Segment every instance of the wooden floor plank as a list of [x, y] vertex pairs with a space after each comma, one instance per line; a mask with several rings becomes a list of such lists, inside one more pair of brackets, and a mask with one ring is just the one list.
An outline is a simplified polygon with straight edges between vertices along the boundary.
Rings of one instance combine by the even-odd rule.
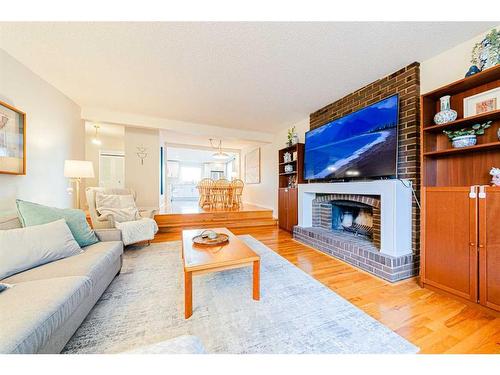
[[[421, 353], [500, 353], [500, 319], [499, 315], [432, 291], [420, 288], [415, 278], [394, 284], [389, 283], [293, 240], [290, 234], [274, 227], [231, 228], [234, 234], [249, 234], [322, 283], [344, 298], [408, 340], [421, 348]], [[158, 233], [155, 242], [180, 240], [180, 233]]]

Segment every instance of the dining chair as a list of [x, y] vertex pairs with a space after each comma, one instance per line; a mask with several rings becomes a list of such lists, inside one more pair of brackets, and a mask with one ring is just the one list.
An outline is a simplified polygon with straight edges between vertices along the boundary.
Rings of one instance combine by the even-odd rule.
[[214, 204], [214, 193], [213, 188], [215, 184], [214, 180], [213, 180], [209, 178], [205, 178], [201, 180], [200, 181], [197, 187], [199, 192], [200, 197], [199, 198], [199, 205], [202, 209], [207, 203], [211, 209]]
[[215, 181], [215, 205], [216, 207], [220, 204], [223, 208], [228, 206], [229, 202], [228, 197], [231, 186], [230, 182], [226, 179], [220, 179]]
[[231, 194], [232, 195], [231, 200], [232, 205], [237, 205], [235, 206], [241, 207], [242, 205], [242, 195], [244, 186], [244, 182], [240, 179], [236, 179], [231, 182], [232, 191]]

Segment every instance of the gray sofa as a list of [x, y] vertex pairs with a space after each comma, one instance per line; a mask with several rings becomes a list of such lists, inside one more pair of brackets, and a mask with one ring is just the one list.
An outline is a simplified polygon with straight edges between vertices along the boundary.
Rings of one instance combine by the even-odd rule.
[[[22, 272], [1, 280], [1, 282], [15, 285], [0, 294], [0, 353], [57, 353], [61, 351], [114, 278], [120, 271], [122, 263], [123, 245], [120, 231], [116, 229], [99, 229], [96, 233], [101, 242], [84, 248], [84, 252], [78, 255], [56, 261]], [[16, 218], [0, 220], [0, 229], [10, 229], [21, 226]]]

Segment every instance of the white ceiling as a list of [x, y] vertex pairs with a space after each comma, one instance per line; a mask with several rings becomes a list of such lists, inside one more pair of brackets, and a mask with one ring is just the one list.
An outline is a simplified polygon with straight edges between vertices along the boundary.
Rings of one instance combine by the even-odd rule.
[[71, 98], [82, 107], [92, 107], [234, 128], [274, 132], [301, 120], [311, 112], [374, 80], [390, 73], [414, 61], [423, 61], [492, 27], [495, 23], [473, 22], [345, 23], [260, 23], [256, 22], [238, 23], [121, 23], [0, 23], [0, 47]]

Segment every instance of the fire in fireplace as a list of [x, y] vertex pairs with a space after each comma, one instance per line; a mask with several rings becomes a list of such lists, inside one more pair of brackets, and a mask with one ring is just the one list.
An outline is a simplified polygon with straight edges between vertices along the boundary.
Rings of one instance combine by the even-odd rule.
[[358, 202], [342, 200], [336, 200], [331, 202], [332, 208], [332, 229], [346, 231], [358, 235], [366, 236], [371, 239], [373, 236], [373, 209], [371, 206]]

